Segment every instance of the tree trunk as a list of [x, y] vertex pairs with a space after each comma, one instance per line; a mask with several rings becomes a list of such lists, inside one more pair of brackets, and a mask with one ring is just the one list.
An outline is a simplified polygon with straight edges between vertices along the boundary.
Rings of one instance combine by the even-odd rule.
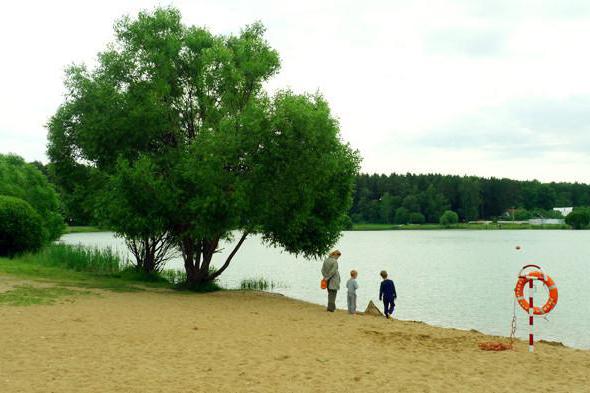
[[182, 241], [181, 245], [184, 261], [185, 269], [187, 276], [187, 284], [189, 287], [196, 286], [203, 283], [212, 281], [218, 277], [228, 266], [247, 236], [246, 231], [240, 239], [226, 260], [223, 266], [214, 272], [210, 272], [211, 263], [213, 256], [216, 252], [219, 244], [219, 237], [208, 239], [201, 239], [197, 240], [193, 238], [189, 237]]

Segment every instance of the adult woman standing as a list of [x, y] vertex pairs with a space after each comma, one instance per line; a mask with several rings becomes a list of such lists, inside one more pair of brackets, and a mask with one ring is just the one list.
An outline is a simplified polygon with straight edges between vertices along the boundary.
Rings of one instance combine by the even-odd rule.
[[330, 253], [328, 257], [323, 263], [321, 271], [324, 279], [328, 282], [327, 286], [328, 294], [328, 302], [327, 311], [334, 312], [336, 308], [336, 304], [335, 304], [337, 293], [340, 287], [340, 277], [338, 269], [338, 259], [341, 255], [341, 253], [338, 249]]

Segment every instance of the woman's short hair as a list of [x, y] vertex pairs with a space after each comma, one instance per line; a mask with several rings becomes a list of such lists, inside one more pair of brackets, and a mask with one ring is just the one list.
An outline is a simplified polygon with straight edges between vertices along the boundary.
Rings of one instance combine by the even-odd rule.
[[339, 257], [341, 256], [341, 252], [339, 250], [336, 250], [332, 251], [329, 255], [329, 256], [334, 257]]
[[388, 277], [388, 275], [387, 271], [383, 270], [380, 272], [380, 276], [384, 279]]

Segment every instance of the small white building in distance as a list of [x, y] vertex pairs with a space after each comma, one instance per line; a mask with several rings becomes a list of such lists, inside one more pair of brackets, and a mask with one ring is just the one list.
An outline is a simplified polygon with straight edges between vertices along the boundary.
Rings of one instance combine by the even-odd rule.
[[573, 211], [573, 207], [557, 207], [552, 209], [555, 211], [558, 211], [563, 215], [561, 216], [565, 217], [570, 213]]

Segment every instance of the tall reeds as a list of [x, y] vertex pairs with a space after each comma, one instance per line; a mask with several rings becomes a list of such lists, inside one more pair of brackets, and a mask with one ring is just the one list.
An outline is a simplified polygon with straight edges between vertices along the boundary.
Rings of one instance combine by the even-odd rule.
[[115, 252], [109, 248], [102, 249], [94, 248], [88, 248], [58, 243], [48, 245], [38, 253], [25, 255], [22, 259], [30, 259], [41, 265], [61, 267], [76, 271], [85, 272], [90, 272], [104, 274], [108, 274], [119, 273], [128, 264]]

